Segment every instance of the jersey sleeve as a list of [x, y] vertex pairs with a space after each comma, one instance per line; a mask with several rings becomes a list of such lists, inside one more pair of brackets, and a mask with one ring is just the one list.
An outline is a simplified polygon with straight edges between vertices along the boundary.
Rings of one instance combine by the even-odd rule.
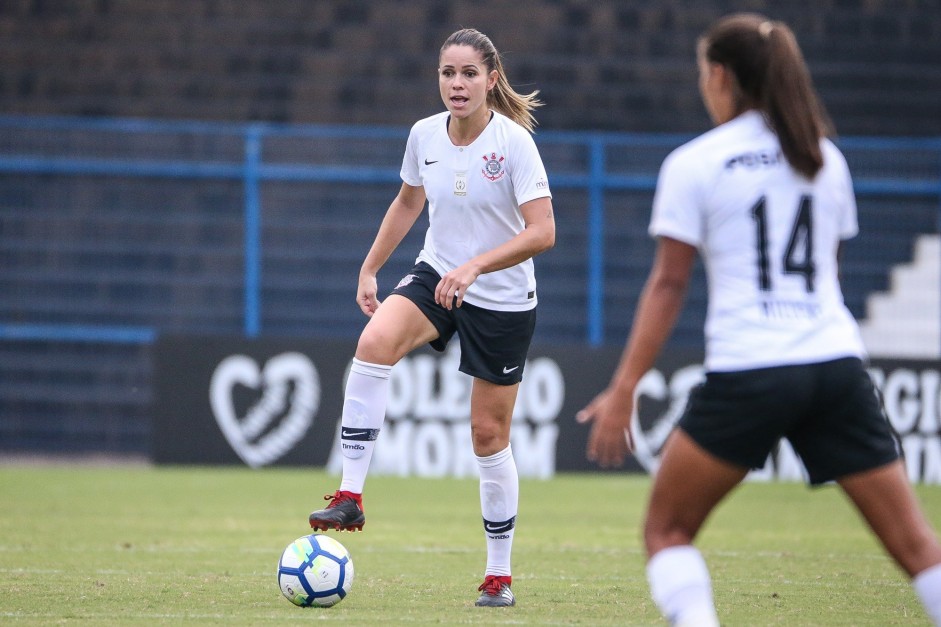
[[419, 172], [418, 149], [418, 134], [414, 124], [410, 131], [400, 172], [400, 176], [404, 183], [414, 187], [419, 187], [423, 185]]
[[522, 205], [527, 202], [541, 197], [552, 197], [545, 168], [535, 143], [530, 134], [524, 130], [520, 130], [520, 132], [512, 134], [511, 138], [514, 156], [513, 169], [511, 173], [517, 204]]
[[697, 184], [694, 174], [694, 169], [685, 163], [684, 153], [675, 152], [667, 157], [661, 167], [654, 197], [651, 221], [648, 230], [649, 234], [654, 237], [666, 236], [697, 247], [703, 242], [702, 218], [700, 209], [701, 195], [697, 191]]
[[834, 163], [835, 176], [840, 177], [836, 186], [838, 191], [840, 203], [840, 214], [839, 235], [841, 240], [847, 240], [856, 236], [859, 230], [857, 208], [850, 170], [844, 156], [835, 146], [828, 142], [828, 150], [825, 154], [825, 159], [833, 159]]

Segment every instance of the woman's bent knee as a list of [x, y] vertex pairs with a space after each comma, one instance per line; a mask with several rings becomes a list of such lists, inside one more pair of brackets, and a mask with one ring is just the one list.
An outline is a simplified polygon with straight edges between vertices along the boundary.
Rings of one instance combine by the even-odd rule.
[[676, 519], [671, 520], [653, 516], [648, 513], [643, 529], [643, 539], [648, 555], [651, 556], [666, 548], [692, 544], [696, 534], [694, 530], [687, 528]]

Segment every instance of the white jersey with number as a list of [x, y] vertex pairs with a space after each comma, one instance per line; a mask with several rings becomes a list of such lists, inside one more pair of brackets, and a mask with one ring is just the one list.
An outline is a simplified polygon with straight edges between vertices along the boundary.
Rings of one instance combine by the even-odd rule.
[[809, 363], [850, 356], [866, 356], [856, 323], [845, 306], [838, 281], [837, 250], [841, 241], [857, 235], [857, 212], [847, 161], [831, 141], [822, 139], [824, 166], [812, 181], [792, 170], [781, 151], [780, 143], [759, 112], [749, 111], [676, 149], [664, 162], [659, 177], [649, 232], [653, 235], [669, 237], [697, 247], [705, 264], [709, 288], [709, 301], [705, 332], [707, 371], [729, 371], [781, 365]]
[[[468, 146], [454, 146], [447, 133], [449, 113], [443, 112], [414, 123], [409, 136], [401, 170], [401, 179], [408, 185], [423, 187], [428, 201], [429, 223], [423, 247], [417, 260], [426, 262], [443, 275], [478, 255], [495, 248], [519, 234], [525, 225], [519, 206], [540, 197], [551, 197], [546, 172], [534, 141], [528, 131], [508, 118], [496, 112], [482, 133]], [[537, 303], [533, 260], [529, 258], [515, 266], [482, 275], [468, 288], [464, 301], [490, 310], [521, 311], [532, 309]]]

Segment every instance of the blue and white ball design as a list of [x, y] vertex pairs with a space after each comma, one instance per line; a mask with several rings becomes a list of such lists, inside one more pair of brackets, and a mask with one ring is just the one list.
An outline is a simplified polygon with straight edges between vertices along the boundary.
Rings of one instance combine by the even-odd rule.
[[280, 589], [286, 598], [296, 605], [304, 607], [331, 607], [346, 597], [352, 585], [354, 574], [353, 564], [349, 552], [342, 544], [330, 537], [320, 534], [311, 534], [297, 539], [284, 550], [278, 566], [278, 581]]

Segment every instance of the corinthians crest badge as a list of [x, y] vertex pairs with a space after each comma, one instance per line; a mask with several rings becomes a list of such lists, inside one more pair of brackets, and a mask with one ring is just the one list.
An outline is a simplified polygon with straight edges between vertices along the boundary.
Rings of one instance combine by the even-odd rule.
[[497, 157], [496, 152], [492, 152], [488, 155], [483, 155], [483, 160], [485, 161], [485, 165], [481, 171], [484, 176], [491, 181], [496, 181], [502, 178], [506, 172], [503, 166], [504, 156]]

